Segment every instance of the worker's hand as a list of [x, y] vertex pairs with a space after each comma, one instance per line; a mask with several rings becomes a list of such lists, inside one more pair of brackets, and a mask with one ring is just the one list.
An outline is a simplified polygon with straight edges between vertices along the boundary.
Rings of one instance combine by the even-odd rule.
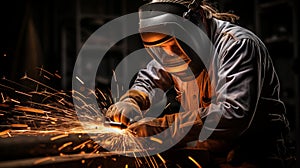
[[143, 116], [141, 111], [134, 99], [130, 98], [127, 98], [122, 101], [118, 102], [117, 102], [109, 107], [106, 113], [106, 117], [110, 118], [111, 119], [116, 122], [119, 122], [127, 126], [138, 120], [140, 120]]
[[129, 129], [137, 136], [143, 137], [152, 136], [158, 134], [168, 128], [168, 122], [166, 117], [159, 118], [155, 118], [149, 117], [147, 118], [145, 118], [135, 123], [131, 124], [128, 128]]
[[183, 112], [182, 113], [178, 113], [162, 116], [164, 117], [156, 118], [144, 118], [141, 120], [137, 122], [130, 125], [127, 129], [130, 129], [132, 133], [136, 135], [137, 136], [144, 137], [148, 137], [159, 134], [161, 139], [167, 140], [170, 140], [166, 142], [174, 141], [172, 140], [177, 141], [181, 140], [181, 143], [184, 143], [196, 140], [199, 138], [199, 134], [203, 124], [202, 121], [197, 113]]

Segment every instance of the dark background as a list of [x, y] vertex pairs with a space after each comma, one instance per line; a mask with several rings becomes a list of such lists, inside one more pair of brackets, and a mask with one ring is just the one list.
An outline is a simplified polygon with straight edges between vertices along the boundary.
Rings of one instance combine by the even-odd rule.
[[[18, 80], [23, 76], [25, 72], [34, 76], [36, 72], [36, 67], [42, 67], [52, 73], [56, 72], [62, 76], [62, 80], [57, 80], [54, 84], [56, 88], [61, 88], [67, 90], [71, 89], [71, 80], [73, 68], [80, 47], [89, 36], [93, 32], [105, 23], [119, 16], [137, 11], [138, 7], [145, 2], [141, 0], [71, 0], [11, 0], [7, 1], [1, 1], [0, 10], [0, 75], [12, 80]], [[245, 0], [241, 1], [229, 0], [214, 0], [212, 3], [222, 11], [235, 13], [240, 16], [239, 24], [255, 32], [265, 43], [269, 49], [272, 58], [280, 79], [281, 85], [281, 96], [286, 105], [288, 116], [291, 126], [292, 133], [291, 135], [294, 142], [298, 140], [299, 124], [299, 74], [297, 70], [299, 65], [299, 22], [298, 24], [299, 16], [298, 12], [299, 4], [297, 0]], [[139, 36], [133, 36], [127, 38], [119, 44], [107, 54], [108, 56], [103, 62], [110, 70], [128, 54], [141, 47]], [[108, 86], [111, 78], [112, 72], [104, 72], [99, 74], [96, 80], [100, 86]]]

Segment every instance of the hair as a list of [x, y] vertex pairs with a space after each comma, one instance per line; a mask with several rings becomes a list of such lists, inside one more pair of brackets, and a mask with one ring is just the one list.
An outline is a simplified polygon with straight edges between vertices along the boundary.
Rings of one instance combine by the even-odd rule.
[[[226, 21], [232, 22], [232, 23], [236, 22], [239, 18], [240, 17], [236, 15], [228, 12], [220, 12], [207, 1], [205, 0], [197, 0], [201, 3], [198, 3], [203, 12], [204, 16], [206, 19], [210, 19], [214, 18]], [[188, 5], [194, 1], [192, 0], [153, 0], [150, 2], [168, 2], [181, 4], [186, 6], [186, 7], [190, 6]]]

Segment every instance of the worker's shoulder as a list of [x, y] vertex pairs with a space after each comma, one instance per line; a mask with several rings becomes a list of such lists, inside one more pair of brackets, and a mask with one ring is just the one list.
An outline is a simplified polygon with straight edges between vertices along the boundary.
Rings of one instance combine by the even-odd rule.
[[215, 36], [214, 38], [219, 41], [227, 41], [227, 43], [241, 41], [241, 40], [245, 40], [252, 41], [256, 43], [261, 43], [261, 41], [257, 35], [250, 30], [244, 27], [240, 26], [236, 24], [231, 23], [227, 21], [217, 20], [219, 19], [213, 19], [215, 30]]

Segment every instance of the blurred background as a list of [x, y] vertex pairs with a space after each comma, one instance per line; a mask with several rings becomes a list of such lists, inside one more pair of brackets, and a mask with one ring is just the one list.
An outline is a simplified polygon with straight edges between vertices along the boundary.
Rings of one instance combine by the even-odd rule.
[[[92, 33], [102, 25], [113, 19], [126, 14], [137, 12], [139, 6], [146, 3], [142, 0], [45, 0], [41, 1], [35, 0], [11, 0], [7, 1], [2, 1], [0, 7], [0, 19], [1, 23], [0, 32], [0, 76], [13, 80], [19, 80], [26, 73], [35, 75], [37, 67], [42, 67], [50, 72], [60, 74], [62, 78], [53, 83], [54, 87], [66, 90], [70, 90], [73, 70], [77, 55], [82, 45]], [[241, 1], [231, 0], [212, 0], [211, 2], [222, 11], [227, 12], [231, 12], [240, 16], [239, 24], [253, 31], [264, 41], [268, 48], [279, 76], [281, 84], [281, 98], [285, 102], [292, 132], [291, 137], [294, 142], [298, 141], [299, 123], [300, 104], [299, 97], [299, 61], [299, 2], [296, 0], [245, 0]], [[101, 87], [109, 87], [112, 76], [112, 71], [122, 59], [134, 51], [142, 47], [140, 40], [138, 35], [133, 35], [121, 41], [109, 50], [100, 66], [104, 71], [99, 70], [96, 79], [97, 84]]]

